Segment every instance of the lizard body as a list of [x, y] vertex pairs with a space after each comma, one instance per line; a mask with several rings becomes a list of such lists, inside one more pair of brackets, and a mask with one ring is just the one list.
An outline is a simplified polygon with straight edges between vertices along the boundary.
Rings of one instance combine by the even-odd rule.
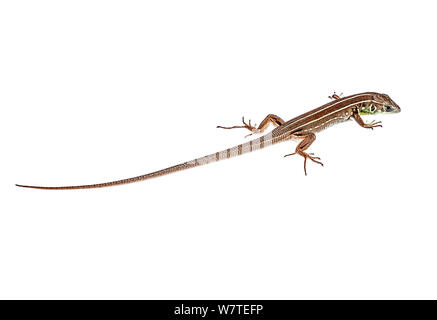
[[286, 122], [276, 115], [270, 114], [257, 127], [245, 122], [243, 117], [243, 125], [230, 127], [217, 126], [224, 129], [245, 128], [251, 131], [250, 135], [264, 132], [271, 122], [276, 127], [273, 131], [251, 141], [199, 158], [170, 167], [140, 176], [103, 183], [73, 186], [47, 187], [43, 186], [15, 185], [19, 187], [52, 190], [65, 190], [99, 188], [137, 182], [210, 163], [230, 158], [260, 149], [286, 140], [297, 139], [301, 141], [296, 148], [295, 152], [286, 156], [297, 154], [304, 158], [304, 171], [306, 176], [306, 163], [307, 159], [322, 165], [319, 158], [306, 151], [316, 138], [315, 133], [337, 123], [353, 119], [362, 127], [372, 129], [376, 127], [381, 127], [381, 122], [373, 122], [366, 124], [359, 115], [383, 113], [395, 113], [400, 112], [400, 108], [388, 95], [372, 92], [365, 92], [341, 98], [335, 93], [331, 97], [332, 101]]

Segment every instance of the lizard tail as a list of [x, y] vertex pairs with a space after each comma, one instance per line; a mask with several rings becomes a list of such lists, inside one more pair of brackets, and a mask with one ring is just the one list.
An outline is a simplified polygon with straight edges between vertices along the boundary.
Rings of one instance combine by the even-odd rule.
[[17, 187], [38, 189], [51, 190], [63, 190], [86, 189], [107, 187], [137, 182], [161, 176], [191, 168], [210, 163], [215, 162], [233, 157], [260, 149], [278, 142], [284, 139], [273, 138], [272, 132], [261, 137], [225, 150], [218, 152], [199, 158], [173, 166], [153, 172], [135, 177], [118, 180], [109, 182], [94, 184], [70, 186], [57, 186], [53, 187], [41, 186], [36, 186], [16, 184]]

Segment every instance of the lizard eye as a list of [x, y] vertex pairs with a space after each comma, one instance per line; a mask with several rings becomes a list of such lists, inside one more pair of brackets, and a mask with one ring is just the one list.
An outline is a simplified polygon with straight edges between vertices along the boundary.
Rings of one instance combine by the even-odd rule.
[[385, 110], [386, 112], [390, 112], [394, 109], [390, 106], [385, 106]]

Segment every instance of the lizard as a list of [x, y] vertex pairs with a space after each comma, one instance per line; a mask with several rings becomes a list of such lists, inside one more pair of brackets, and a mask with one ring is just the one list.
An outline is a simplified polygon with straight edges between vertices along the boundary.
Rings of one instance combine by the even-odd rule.
[[253, 134], [262, 134], [271, 123], [275, 127], [272, 131], [258, 138], [225, 150], [210, 154], [206, 156], [153, 172], [135, 177], [108, 182], [94, 184], [67, 186], [36, 186], [16, 184], [17, 187], [52, 190], [86, 189], [113, 186], [137, 182], [187, 169], [237, 156], [257, 150], [288, 140], [300, 140], [294, 152], [283, 156], [299, 155], [304, 158], [304, 172], [307, 176], [306, 164], [308, 159], [323, 166], [321, 159], [306, 151], [316, 139], [316, 133], [335, 124], [353, 119], [360, 127], [371, 129], [382, 126], [381, 121], [364, 122], [360, 115], [370, 115], [382, 113], [398, 113], [402, 109], [386, 94], [371, 92], [365, 92], [343, 97], [334, 92], [330, 102], [285, 122], [282, 118], [273, 114], [268, 114], [259, 126], [253, 125], [242, 118], [243, 125], [229, 127], [217, 126], [217, 128], [228, 129], [242, 128], [250, 131], [249, 136]]

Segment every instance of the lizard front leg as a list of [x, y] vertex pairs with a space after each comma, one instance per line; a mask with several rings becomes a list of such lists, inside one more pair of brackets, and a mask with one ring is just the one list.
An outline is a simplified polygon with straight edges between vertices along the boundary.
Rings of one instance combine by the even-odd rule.
[[307, 175], [306, 166], [307, 159], [309, 159], [316, 163], [317, 163], [323, 166], [323, 162], [317, 161], [321, 159], [319, 157], [315, 157], [313, 153], [308, 153], [304, 151], [309, 148], [310, 145], [314, 142], [316, 138], [315, 134], [311, 133], [309, 133], [309, 134], [301, 136], [296, 136], [303, 139], [298, 145], [296, 148], [295, 153], [285, 155], [284, 157], [290, 156], [296, 154], [300, 155], [300, 156], [304, 157], [304, 169], [305, 175]]
[[227, 127], [221, 126], [217, 126], [217, 128], [227, 129], [242, 128], [248, 129], [251, 133], [245, 137], [251, 136], [253, 134], [263, 133], [269, 125], [271, 123], [276, 127], [282, 125], [285, 121], [281, 118], [279, 116], [272, 114], [268, 114], [265, 118], [260, 124], [257, 128], [256, 123], [253, 127], [250, 120], [249, 119], [249, 123], [245, 123], [244, 116], [242, 119], [243, 125], [237, 126]]
[[331, 99], [331, 100], [336, 99], [336, 100], [340, 99], [343, 94], [344, 93], [340, 93], [340, 95], [337, 95], [337, 94], [335, 91], [334, 94], [330, 96], [327, 97]]
[[366, 128], [372, 129], [372, 130], [377, 127], [382, 127], [382, 125], [381, 121], [374, 121], [374, 120], [370, 123], [365, 123], [361, 117], [356, 109], [352, 112], [352, 117], [361, 127]]

